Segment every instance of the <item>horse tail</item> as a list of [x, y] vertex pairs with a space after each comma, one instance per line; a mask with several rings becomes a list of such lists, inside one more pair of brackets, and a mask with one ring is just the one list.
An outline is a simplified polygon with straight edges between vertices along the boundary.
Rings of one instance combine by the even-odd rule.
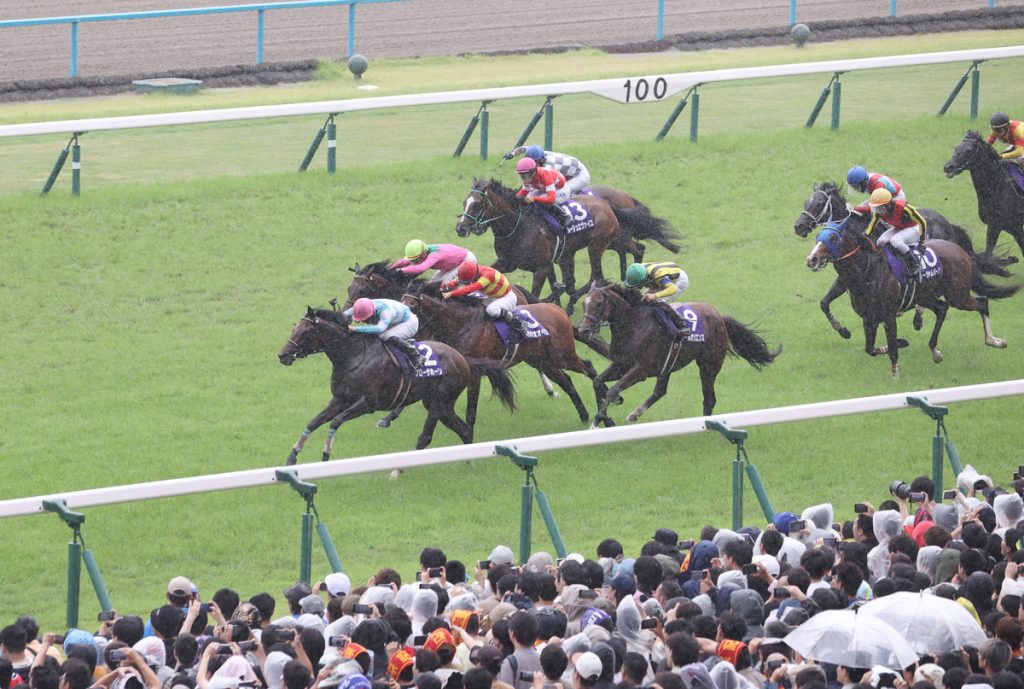
[[980, 273], [1002, 277], [1010, 277], [1011, 273], [1003, 267], [1007, 264], [1006, 255], [997, 255], [984, 252], [982, 253], [977, 253], [967, 250], [969, 256], [976, 273]]
[[1004, 299], [1014, 295], [1021, 289], [1022, 285], [1016, 285], [998, 286], [988, 282], [981, 273], [973, 270], [971, 290], [982, 296], [992, 299]]
[[773, 363], [782, 350], [781, 342], [774, 350], [770, 350], [766, 342], [756, 330], [743, 324], [731, 317], [725, 315], [724, 319], [729, 337], [729, 354], [738, 355], [749, 363], [756, 369], [761, 370], [766, 366]]
[[949, 234], [949, 240], [958, 245], [970, 254], [974, 253], [973, 243], [966, 229], [954, 223], [947, 221], [947, 227]]
[[653, 216], [647, 207], [634, 199], [636, 207], [631, 209], [613, 208], [614, 213], [622, 229], [635, 239], [647, 239], [652, 240], [674, 253], [678, 253], [682, 247], [676, 242], [682, 240], [682, 235], [671, 227], [665, 220]]
[[497, 395], [502, 405], [510, 412], [515, 412], [517, 408], [514, 383], [509, 368], [498, 360], [473, 358], [467, 357], [467, 361], [474, 372], [485, 375], [491, 384], [493, 394]]

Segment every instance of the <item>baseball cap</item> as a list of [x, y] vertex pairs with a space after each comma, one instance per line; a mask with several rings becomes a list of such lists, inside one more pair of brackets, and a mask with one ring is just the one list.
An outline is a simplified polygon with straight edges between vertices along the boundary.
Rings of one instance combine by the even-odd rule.
[[447, 644], [454, 648], [456, 644], [453, 635], [446, 629], [441, 627], [431, 632], [427, 637], [423, 647], [427, 650], [437, 652], [443, 646]]
[[631, 575], [623, 574], [619, 574], [612, 579], [609, 585], [615, 592], [620, 600], [631, 595], [636, 592], [636, 579]]
[[788, 535], [791, 522], [800, 520], [798, 516], [791, 512], [783, 512], [775, 515], [773, 522], [777, 530], [784, 535]]
[[168, 594], [179, 597], [186, 597], [192, 595], [193, 586], [192, 582], [187, 578], [183, 576], [177, 576], [170, 580], [167, 590]]
[[573, 663], [576, 671], [583, 680], [592, 680], [596, 679], [601, 675], [603, 668], [600, 658], [593, 652], [587, 651], [573, 656]]
[[324, 604], [322, 599], [316, 595], [310, 594], [300, 599], [299, 604], [302, 612], [315, 615], [322, 615], [324, 611]]
[[312, 590], [309, 584], [300, 580], [294, 585], [283, 592], [285, 597], [290, 601], [297, 602], [306, 597], [312, 594]]
[[751, 563], [756, 565], [760, 565], [767, 573], [773, 577], [778, 578], [780, 571], [780, 565], [777, 559], [773, 556], [766, 554], [761, 554], [753, 557]]
[[678, 534], [674, 530], [666, 528], [658, 528], [653, 537], [653, 540], [668, 546], [675, 547], [678, 543]]
[[325, 585], [329, 593], [333, 597], [343, 597], [347, 595], [351, 592], [351, 583], [349, 577], [345, 574], [341, 572], [335, 572], [326, 576], [324, 580]]
[[502, 545], [497, 545], [491, 552], [488, 558], [492, 564], [505, 564], [512, 565], [514, 561], [514, 555], [512, 551], [508, 546]]

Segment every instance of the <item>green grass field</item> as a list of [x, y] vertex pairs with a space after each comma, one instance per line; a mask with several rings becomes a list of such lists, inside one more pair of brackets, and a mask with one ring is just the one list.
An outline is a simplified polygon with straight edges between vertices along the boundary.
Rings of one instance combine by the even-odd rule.
[[[279, 465], [304, 425], [327, 401], [329, 364], [318, 357], [285, 369], [275, 356], [302, 311], [344, 294], [353, 264], [397, 255], [410, 237], [447, 242], [473, 177], [498, 176], [511, 185], [512, 171], [472, 157], [448, 158], [472, 111], [437, 107], [343, 117], [338, 174], [293, 173], [318, 123], [310, 120], [127, 132], [86, 139], [84, 196], [71, 199], [64, 186], [43, 200], [35, 194], [62, 142], [47, 139], [1, 140], [0, 309], [7, 327], [0, 363], [4, 382], [0, 410], [1, 499]], [[651, 141], [672, 103], [627, 109], [587, 95], [556, 102], [556, 145], [586, 160], [598, 181], [630, 191], [686, 235], [680, 261], [691, 277], [690, 300], [707, 301], [786, 346], [778, 362], [762, 373], [731, 359], [719, 375], [717, 413], [1011, 379], [1024, 377], [1024, 308], [1020, 297], [992, 305], [994, 331], [1011, 342], [1003, 352], [984, 347], [980, 321], [974, 314], [950, 313], [940, 343], [946, 362], [933, 365], [922, 334], [900, 321], [913, 346], [902, 352], [900, 382], [889, 379], [887, 360], [867, 358], [848, 299], [836, 303], [836, 314], [856, 331], [848, 342], [833, 334], [817, 307], [834, 274], [811, 274], [803, 265], [812, 243], [792, 234], [792, 224], [815, 181], [840, 179], [855, 161], [887, 171], [906, 185], [914, 202], [940, 210], [983, 240], [969, 178], [946, 180], [940, 169], [971, 122], [961, 101], [945, 119], [933, 116], [960, 71], [960, 66], [846, 75], [841, 129], [801, 127], [825, 80], [799, 79], [717, 86], [703, 90], [701, 140], [685, 140], [685, 126], [660, 145]], [[168, 578], [188, 574], [205, 594], [227, 585], [247, 596], [265, 589], [277, 594], [297, 575], [301, 500], [287, 488], [268, 487], [90, 509], [84, 530], [118, 610], [144, 612], [159, 604]], [[500, 541], [517, 546], [520, 472], [504, 459], [415, 470], [393, 483], [383, 473], [321, 482], [316, 502], [349, 572], [358, 581], [385, 564], [410, 572], [423, 545], [433, 544], [470, 563]], [[591, 555], [600, 539], [613, 535], [634, 551], [661, 525], [692, 533], [705, 523], [729, 524], [731, 447], [718, 436], [704, 436], [543, 454], [537, 474], [569, 548]], [[889, 481], [929, 472], [933, 423], [917, 411], [754, 428], [746, 445], [776, 508], [795, 510], [829, 499], [845, 519], [857, 499], [881, 500]], [[6, 565], [0, 592], [0, 621], [31, 611], [49, 628], [62, 627], [67, 530], [56, 517], [38, 516], [0, 521]], [[946, 423], [965, 460], [1003, 481], [1023, 458], [1018, 399], [955, 405]], [[854, 42], [799, 51], [768, 49], [679, 56], [675, 67], [590, 53], [557, 58], [580, 61], [580, 78], [879, 53], [892, 43]], [[529, 369], [518, 369], [520, 412], [510, 417], [491, 399], [481, 404], [477, 441], [581, 429], [566, 398], [547, 399]], [[434, 90], [540, 80], [511, 59], [382, 64], [378, 73], [450, 73], [445, 81], [409, 80]], [[336, 459], [412, 448], [424, 415], [419, 408], [385, 432], [363, 417], [339, 430]], [[685, 369], [644, 422], [700, 415], [696, 369]], [[984, 65], [982, 110], [1021, 110], [1012, 63]], [[107, 105], [78, 101], [4, 107], [3, 122], [85, 116]], [[539, 103], [518, 103], [492, 114], [492, 152], [512, 142]], [[898, 44], [906, 53], [963, 46], [960, 35]], [[236, 104], [275, 101], [286, 89], [225, 95]], [[618, 420], [650, 392], [651, 382], [631, 390], [614, 414]], [[466, 242], [482, 259], [493, 256], [489, 235]], [[144, 99], [108, 100], [110, 114], [124, 114]], [[97, 606], [84, 581], [82, 621], [90, 620]], [[324, 432], [311, 438], [301, 461], [316, 461]], [[309, 88], [342, 90], [350, 82], [323, 80]], [[439, 428], [434, 445], [453, 444], [455, 435]], [[748, 491], [747, 520], [763, 521]], [[575, 377], [584, 399], [593, 407], [589, 383]], [[549, 547], [535, 518], [535, 547]], [[326, 559], [317, 552], [314, 571], [326, 573]], [[993, 40], [1019, 40], [1015, 33], [992, 33]]]

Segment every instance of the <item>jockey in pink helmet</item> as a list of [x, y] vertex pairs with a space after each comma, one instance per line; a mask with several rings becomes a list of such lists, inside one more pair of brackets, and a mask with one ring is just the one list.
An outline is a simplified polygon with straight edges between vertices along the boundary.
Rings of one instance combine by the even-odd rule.
[[540, 203], [545, 205], [556, 215], [564, 230], [573, 221], [570, 211], [562, 205], [569, 200], [571, 194], [564, 177], [560, 172], [543, 167], [539, 167], [534, 159], [526, 157], [520, 160], [516, 166], [516, 171], [522, 182], [521, 188], [517, 191], [516, 196], [520, 198], [526, 203]]
[[348, 330], [358, 333], [372, 334], [387, 342], [403, 352], [415, 367], [423, 364], [424, 360], [412, 341], [418, 329], [418, 318], [405, 304], [389, 299], [377, 299], [359, 298], [343, 315], [352, 319]]

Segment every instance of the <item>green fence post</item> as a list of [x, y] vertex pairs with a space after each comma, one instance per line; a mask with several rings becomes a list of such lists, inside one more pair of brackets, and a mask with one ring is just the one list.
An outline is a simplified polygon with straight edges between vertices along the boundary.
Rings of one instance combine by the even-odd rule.
[[70, 142], [62, 149], [41, 191], [41, 195], [45, 195], [51, 190], [57, 179], [70, 153], [71, 142], [75, 140], [73, 136]]
[[971, 73], [974, 68], [973, 64], [960, 78], [939, 110], [937, 114], [939, 116], [943, 116], [947, 111], [961, 91]]
[[813, 127], [818, 116], [826, 101], [831, 93], [832, 85], [835, 80], [835, 75], [830, 80], [828, 84], [823, 90], [813, 108], [805, 124], [805, 127], [809, 128]]
[[523, 145], [541, 118], [545, 114], [547, 105], [548, 105], [552, 97], [548, 97], [543, 105], [535, 112], [527, 126], [524, 130], [515, 144], [512, 148], [517, 148]]
[[743, 463], [746, 457], [744, 442], [748, 435], [747, 431], [732, 429], [727, 423], [710, 419], [705, 419], [705, 428], [719, 432], [731, 443], [736, 446], [736, 454], [733, 464], [733, 475], [732, 526], [733, 530], [737, 530], [742, 527], [743, 511]]
[[936, 430], [932, 440], [932, 479], [935, 485], [937, 501], [941, 501], [941, 491], [943, 484], [943, 434], [945, 429], [943, 418], [948, 412], [948, 407], [929, 403], [924, 396], [909, 396], [905, 399], [909, 405], [917, 407], [930, 418], [936, 421]]
[[840, 120], [841, 94], [841, 82], [839, 77], [841, 73], [836, 73], [834, 79], [835, 79], [833, 87], [832, 98], [832, 116], [831, 127], [834, 131], [839, 128]]
[[76, 132], [73, 136], [72, 151], [72, 194], [79, 197], [81, 186], [80, 182], [81, 170], [81, 158], [80, 145], [78, 141], [78, 137], [80, 133]]
[[344, 572], [341, 561], [331, 538], [326, 524], [321, 521], [317, 524], [316, 529], [318, 536], [327, 558], [332, 568], [332, 572]]
[[474, 131], [479, 121], [480, 117], [479, 111], [472, 116], [471, 120], [457, 146], [453, 154], [453, 157], [459, 158], [463, 151]]
[[759, 473], [756, 467], [748, 460], [746, 468], [748, 478], [751, 484], [763, 513], [767, 521], [772, 521], [775, 515], [775, 511], [765, 489]]
[[328, 174], [334, 174], [336, 170], [336, 155], [337, 147], [336, 124], [334, 120], [334, 114], [331, 114], [328, 119], [327, 128], [327, 170]]
[[537, 502], [558, 557], [563, 558], [568, 554], [553, 515], [550, 505], [544, 492], [537, 487], [536, 492]]
[[700, 101], [700, 95], [694, 87], [691, 99], [690, 126], [690, 141], [696, 141], [698, 136], [699, 111]]
[[689, 97], [693, 90], [692, 89], [678, 102], [659, 132], [656, 136], [656, 141], [662, 141], [668, 134], [675, 122], [687, 105]]
[[305, 511], [302, 516], [300, 554], [299, 580], [309, 582], [311, 570], [312, 533], [313, 517], [311, 513], [314, 511], [313, 500], [318, 487], [314, 484], [302, 481], [298, 477], [297, 472], [292, 469], [276, 469], [275, 476], [278, 481], [286, 483], [305, 500]]
[[529, 559], [531, 548], [532, 520], [532, 508], [533, 488], [528, 478], [527, 479], [521, 490], [521, 508], [520, 531], [520, 562], [525, 563]]
[[552, 103], [554, 96], [548, 96], [544, 106], [545, 122], [545, 150], [553, 150], [553, 105]]
[[484, 101], [480, 113], [480, 156], [482, 160], [486, 161], [488, 157], [489, 118], [489, 112], [486, 106], [489, 101]]
[[306, 171], [321, 143], [326, 133], [326, 126], [320, 128], [317, 132], [305, 156], [299, 165], [298, 172], [302, 172]]
[[72, 529], [72, 540], [68, 546], [67, 585], [66, 621], [68, 628], [74, 628], [78, 626], [78, 617], [80, 590], [80, 578], [82, 547], [79, 542], [81, 525], [85, 519], [85, 514], [71, 511], [64, 500], [42, 500], [42, 507], [47, 511], [53, 512]]
[[91, 551], [85, 547], [83, 541], [83, 546], [82, 557], [98, 600], [103, 611], [108, 611], [114, 608], [111, 602], [97, 563]]
[[526, 473], [525, 483], [521, 492], [520, 549], [520, 561], [525, 562], [529, 559], [531, 550], [532, 516], [532, 502], [535, 492], [541, 513], [555, 549], [559, 557], [564, 557], [567, 552], [546, 495], [539, 488], [534, 472], [538, 462], [537, 458], [521, 454], [515, 447], [506, 445], [495, 445], [495, 452], [508, 458]]
[[971, 97], [970, 116], [972, 120], [977, 119], [978, 113], [978, 107], [980, 83], [980, 70], [978, 66], [981, 62], [975, 62], [973, 65], [971, 92]]

